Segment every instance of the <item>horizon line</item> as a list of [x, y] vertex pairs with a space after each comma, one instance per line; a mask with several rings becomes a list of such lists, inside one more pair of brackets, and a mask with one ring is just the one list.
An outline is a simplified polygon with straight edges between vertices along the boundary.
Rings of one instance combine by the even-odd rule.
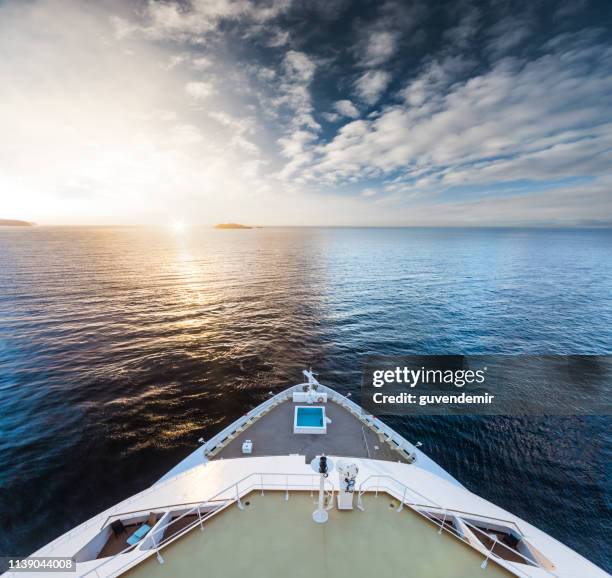
[[[199, 224], [185, 224], [185, 228], [207, 228], [221, 230], [239, 230], [293, 228], [319, 228], [342, 229], [358, 228], [367, 229], [469, 229], [612, 229], [612, 223], [592, 224], [465, 224], [426, 224], [422, 225], [404, 224], [323, 224], [301, 225], [290, 224], [270, 225], [244, 225], [244, 227], [228, 228], [218, 227], [218, 224]], [[172, 224], [163, 223], [133, 224], [110, 223], [104, 224], [73, 223], [41, 224], [30, 221], [23, 221], [29, 224], [21, 226], [0, 224], [0, 228], [12, 228], [65, 227], [77, 228], [79, 227], [98, 228], [172, 228]]]

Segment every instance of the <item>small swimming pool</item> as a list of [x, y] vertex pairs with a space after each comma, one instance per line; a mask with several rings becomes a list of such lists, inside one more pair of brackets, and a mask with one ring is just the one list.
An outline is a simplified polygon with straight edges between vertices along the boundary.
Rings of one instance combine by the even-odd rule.
[[294, 422], [294, 433], [319, 434], [326, 433], [326, 427], [325, 408], [317, 406], [318, 407], [297, 406], [295, 409]]

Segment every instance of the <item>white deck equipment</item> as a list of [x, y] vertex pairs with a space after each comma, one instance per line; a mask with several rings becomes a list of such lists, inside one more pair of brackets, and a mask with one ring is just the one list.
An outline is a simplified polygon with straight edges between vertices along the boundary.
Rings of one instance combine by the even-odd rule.
[[359, 471], [357, 464], [356, 463], [343, 460], [337, 462], [337, 468], [339, 479], [339, 486], [337, 500], [339, 510], [353, 510], [353, 498], [357, 476]]

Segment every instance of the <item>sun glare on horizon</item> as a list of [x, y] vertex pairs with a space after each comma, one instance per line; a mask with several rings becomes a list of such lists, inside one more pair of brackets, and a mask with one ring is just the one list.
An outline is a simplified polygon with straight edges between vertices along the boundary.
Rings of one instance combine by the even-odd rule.
[[176, 233], [182, 233], [186, 231], [187, 226], [185, 222], [181, 220], [174, 220], [171, 224], [171, 229]]

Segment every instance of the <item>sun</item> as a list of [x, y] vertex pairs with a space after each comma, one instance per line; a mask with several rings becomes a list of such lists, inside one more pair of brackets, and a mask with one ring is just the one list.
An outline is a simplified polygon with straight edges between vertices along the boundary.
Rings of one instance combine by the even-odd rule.
[[186, 224], [181, 220], [174, 220], [171, 225], [172, 230], [176, 233], [183, 233], [186, 229]]

